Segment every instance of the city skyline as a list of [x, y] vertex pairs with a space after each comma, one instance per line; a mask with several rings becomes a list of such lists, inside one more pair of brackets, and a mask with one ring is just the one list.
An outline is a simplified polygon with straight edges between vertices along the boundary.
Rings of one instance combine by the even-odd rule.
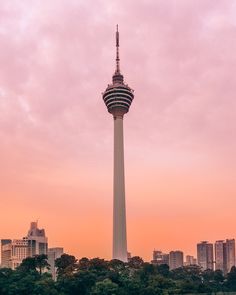
[[112, 238], [112, 130], [111, 117], [105, 112], [101, 94], [110, 78], [115, 56], [113, 32], [117, 22], [122, 33], [122, 69], [129, 83], [135, 90], [135, 103], [125, 121], [125, 152], [126, 174], [128, 251], [145, 259], [150, 259], [150, 253], [155, 246], [168, 252], [173, 249], [181, 249], [190, 255], [196, 255], [195, 245], [202, 240], [216, 241], [223, 238], [236, 236], [234, 220], [236, 204], [236, 168], [235, 155], [236, 145], [235, 114], [236, 106], [235, 49], [236, 45], [235, 30], [236, 9], [234, 1], [153, 0], [149, 1], [126, 1], [112, 2], [103, 0], [95, 1], [44, 1], [33, 5], [31, 1], [10, 1], [2, 0], [0, 14], [1, 29], [0, 76], [0, 180], [1, 213], [0, 218], [0, 237], [17, 237], [19, 232], [24, 232], [27, 221], [38, 219], [47, 232], [52, 246], [63, 245], [66, 252], [79, 256], [111, 258]]
[[[225, 275], [229, 272], [232, 266], [236, 266], [235, 243], [235, 238], [225, 238], [225, 239], [212, 242], [204, 241], [197, 242], [195, 246], [196, 250], [193, 256], [188, 253], [184, 252], [183, 249], [172, 248], [168, 251], [163, 251], [159, 248], [154, 248], [154, 249], [150, 255], [149, 259], [143, 260], [157, 265], [168, 264], [171, 269], [191, 265], [197, 265], [201, 266], [203, 270], [210, 269], [218, 270], [219, 268]], [[57, 257], [66, 252], [63, 247], [54, 246], [52, 247], [48, 241], [48, 237], [45, 234], [45, 228], [38, 228], [38, 221], [32, 221], [30, 225], [27, 235], [20, 239], [18, 234], [18, 238], [13, 238], [9, 236], [3, 237], [5, 238], [0, 237], [1, 253], [0, 260], [0, 264], [7, 265], [8, 263], [12, 264], [12, 267], [18, 266], [22, 259], [36, 255], [48, 253], [48, 258], [52, 263], [52, 258], [57, 256]], [[17, 255], [10, 261], [8, 249], [13, 246], [11, 245], [21, 248]], [[133, 255], [129, 252], [127, 252], [127, 258], [129, 258], [140, 255]], [[2, 258], [2, 251], [7, 251], [6, 258], [5, 260], [5, 253]], [[76, 258], [81, 259], [83, 256], [77, 256]], [[92, 259], [94, 257], [84, 256]], [[113, 260], [118, 258], [109, 258]], [[71, 254], [70, 252], [65, 254]], [[103, 259], [105, 257], [99, 257]], [[123, 260], [123, 257], [119, 258]], [[127, 262], [125, 258], [125, 262]]]

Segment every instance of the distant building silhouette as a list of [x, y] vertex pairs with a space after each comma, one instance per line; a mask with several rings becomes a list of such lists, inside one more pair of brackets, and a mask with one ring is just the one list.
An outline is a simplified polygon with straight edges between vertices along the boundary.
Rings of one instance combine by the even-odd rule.
[[55, 280], [56, 280], [56, 276], [57, 276], [56, 272], [57, 268], [55, 266], [55, 261], [56, 259], [61, 257], [64, 251], [63, 248], [59, 247], [54, 247], [56, 248], [49, 248], [48, 251], [48, 262], [50, 266], [50, 270], [48, 271], [52, 274], [52, 278]]
[[214, 247], [215, 245], [215, 270], [220, 270], [225, 273], [225, 269], [226, 265], [225, 266], [226, 259], [225, 261], [226, 255], [225, 248], [225, 244], [224, 240], [218, 240], [217, 242], [216, 240]]
[[151, 263], [158, 265], [166, 264], [169, 265], [169, 254], [163, 253], [162, 251], [158, 250], [154, 250], [153, 253], [153, 261], [152, 259]]
[[5, 239], [1, 240], [1, 267], [5, 267], [9, 268], [14, 269], [19, 266], [22, 262], [22, 260], [28, 257], [32, 257], [35, 255], [45, 254], [46, 256], [48, 253], [48, 240], [45, 234], [45, 229], [39, 229], [37, 222], [31, 222], [30, 228], [27, 236], [22, 239]]
[[197, 257], [198, 263], [201, 267], [204, 270], [209, 269], [213, 270], [213, 261], [214, 263], [213, 256], [213, 244], [209, 243], [206, 241], [202, 241], [201, 243], [197, 244]]
[[48, 249], [48, 239], [45, 234], [45, 230], [43, 229], [39, 229], [38, 227], [38, 223], [36, 222], [31, 222], [29, 231], [28, 232], [27, 238], [29, 242], [29, 256], [39, 255], [43, 254], [47, 255]]
[[26, 239], [16, 239], [12, 240], [9, 240], [9, 242], [2, 245], [1, 253], [2, 261], [2, 267], [6, 267], [9, 268], [14, 269], [20, 265], [23, 259], [24, 259], [29, 256], [29, 241]]
[[223, 240], [219, 240], [215, 242], [215, 270], [220, 270], [226, 275], [231, 270], [232, 266], [235, 266], [235, 240], [233, 239], [226, 239], [226, 241]]
[[184, 258], [183, 252], [178, 250], [176, 251], [171, 251], [169, 254], [169, 264], [170, 270], [177, 269], [175, 268], [183, 267], [184, 261], [183, 256]]
[[2, 239], [1, 242], [1, 267], [5, 267], [10, 268], [10, 264], [11, 250], [9, 247], [5, 247], [5, 245], [9, 245], [12, 241], [11, 239]]
[[186, 255], [186, 260], [185, 264], [186, 266], [197, 265], [197, 259], [190, 255]]
[[226, 239], [226, 242], [224, 244], [224, 257], [225, 261], [224, 266], [224, 273], [229, 273], [232, 267], [235, 266], [235, 239]]
[[132, 256], [131, 252], [127, 252], [127, 260], [130, 261], [130, 260], [132, 257]]

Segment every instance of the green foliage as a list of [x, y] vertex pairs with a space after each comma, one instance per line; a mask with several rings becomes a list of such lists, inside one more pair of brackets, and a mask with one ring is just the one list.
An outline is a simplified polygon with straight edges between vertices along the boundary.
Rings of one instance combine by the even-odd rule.
[[76, 266], [77, 261], [75, 257], [71, 255], [65, 254], [64, 253], [61, 257], [56, 259], [55, 262], [55, 267], [57, 267], [58, 278], [59, 277], [64, 275], [68, 275], [73, 274], [76, 269], [77, 265]]
[[112, 271], [121, 272], [125, 270], [125, 264], [124, 262], [117, 259], [114, 259], [108, 262], [108, 268]]
[[50, 268], [50, 266], [47, 260], [47, 255], [43, 254], [39, 255], [34, 256], [35, 261], [36, 265], [36, 269], [39, 270], [40, 276], [42, 273], [45, 269], [49, 270]]
[[43, 254], [40, 255], [36, 255], [33, 257], [28, 257], [22, 261], [21, 265], [18, 268], [19, 271], [22, 272], [26, 273], [31, 272], [36, 272], [38, 271], [41, 276], [42, 272], [46, 269], [49, 270], [50, 265], [48, 264], [47, 259], [47, 255]]
[[23, 260], [21, 264], [18, 268], [18, 270], [24, 273], [32, 272], [36, 271], [36, 259], [33, 257], [27, 257], [27, 258]]
[[47, 272], [48, 264], [46, 255], [41, 255], [25, 259], [15, 271], [5, 268], [0, 269], [0, 295], [172, 295], [183, 294], [212, 293], [229, 291], [236, 291], [236, 268], [233, 266], [230, 272], [225, 278], [220, 270], [213, 271], [209, 270], [203, 271], [197, 266], [188, 266], [170, 271], [168, 265], [162, 265], [158, 266], [146, 263], [139, 257], [134, 257], [127, 263], [117, 260], [108, 261], [98, 258], [89, 259], [84, 257], [77, 262], [76, 257], [64, 253], [61, 258], [57, 259], [55, 264], [58, 269], [58, 278], [56, 282], [52, 280], [51, 276]]
[[139, 257], [139, 256], [135, 256], [131, 258], [128, 263], [128, 266], [131, 268], [137, 269], [141, 268], [144, 262], [143, 262], [142, 258]]
[[96, 281], [96, 277], [92, 272], [88, 271], [81, 271], [77, 272], [72, 275], [64, 275], [58, 278], [58, 280], [56, 283], [57, 289], [67, 295], [75, 295], [73, 294], [80, 295], [85, 295], [90, 294], [91, 288], [95, 285]]
[[57, 295], [59, 294], [56, 288], [53, 280], [52, 279], [45, 276], [46, 277], [43, 277], [39, 280], [35, 282], [33, 292], [34, 295]]
[[236, 291], [236, 267], [234, 266], [233, 266], [227, 276], [227, 286], [230, 291]]
[[92, 290], [92, 295], [114, 295], [118, 294], [118, 285], [114, 283], [110, 280], [108, 279], [106, 279], [100, 282], [97, 282]]
[[163, 276], [166, 277], [168, 277], [170, 272], [169, 270], [169, 266], [166, 264], [162, 264], [158, 266], [157, 267], [157, 272]]

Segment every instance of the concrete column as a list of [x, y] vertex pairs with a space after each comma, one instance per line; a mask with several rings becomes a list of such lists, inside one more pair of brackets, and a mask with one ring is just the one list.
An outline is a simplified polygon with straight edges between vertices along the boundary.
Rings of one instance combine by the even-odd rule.
[[124, 164], [124, 154], [123, 131], [123, 115], [114, 116], [114, 161], [113, 198], [113, 255], [113, 259], [118, 259], [125, 262], [127, 261], [127, 248], [126, 225], [126, 218], [125, 195], [125, 187]]

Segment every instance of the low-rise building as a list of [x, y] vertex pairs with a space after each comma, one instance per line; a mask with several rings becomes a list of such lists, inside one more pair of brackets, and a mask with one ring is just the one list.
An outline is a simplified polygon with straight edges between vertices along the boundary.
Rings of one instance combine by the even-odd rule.
[[54, 247], [56, 248], [49, 248], [48, 251], [48, 262], [50, 266], [50, 270], [49, 271], [52, 275], [53, 279], [56, 280], [57, 274], [57, 268], [55, 266], [55, 261], [56, 259], [61, 257], [64, 251], [63, 248], [59, 247]]

